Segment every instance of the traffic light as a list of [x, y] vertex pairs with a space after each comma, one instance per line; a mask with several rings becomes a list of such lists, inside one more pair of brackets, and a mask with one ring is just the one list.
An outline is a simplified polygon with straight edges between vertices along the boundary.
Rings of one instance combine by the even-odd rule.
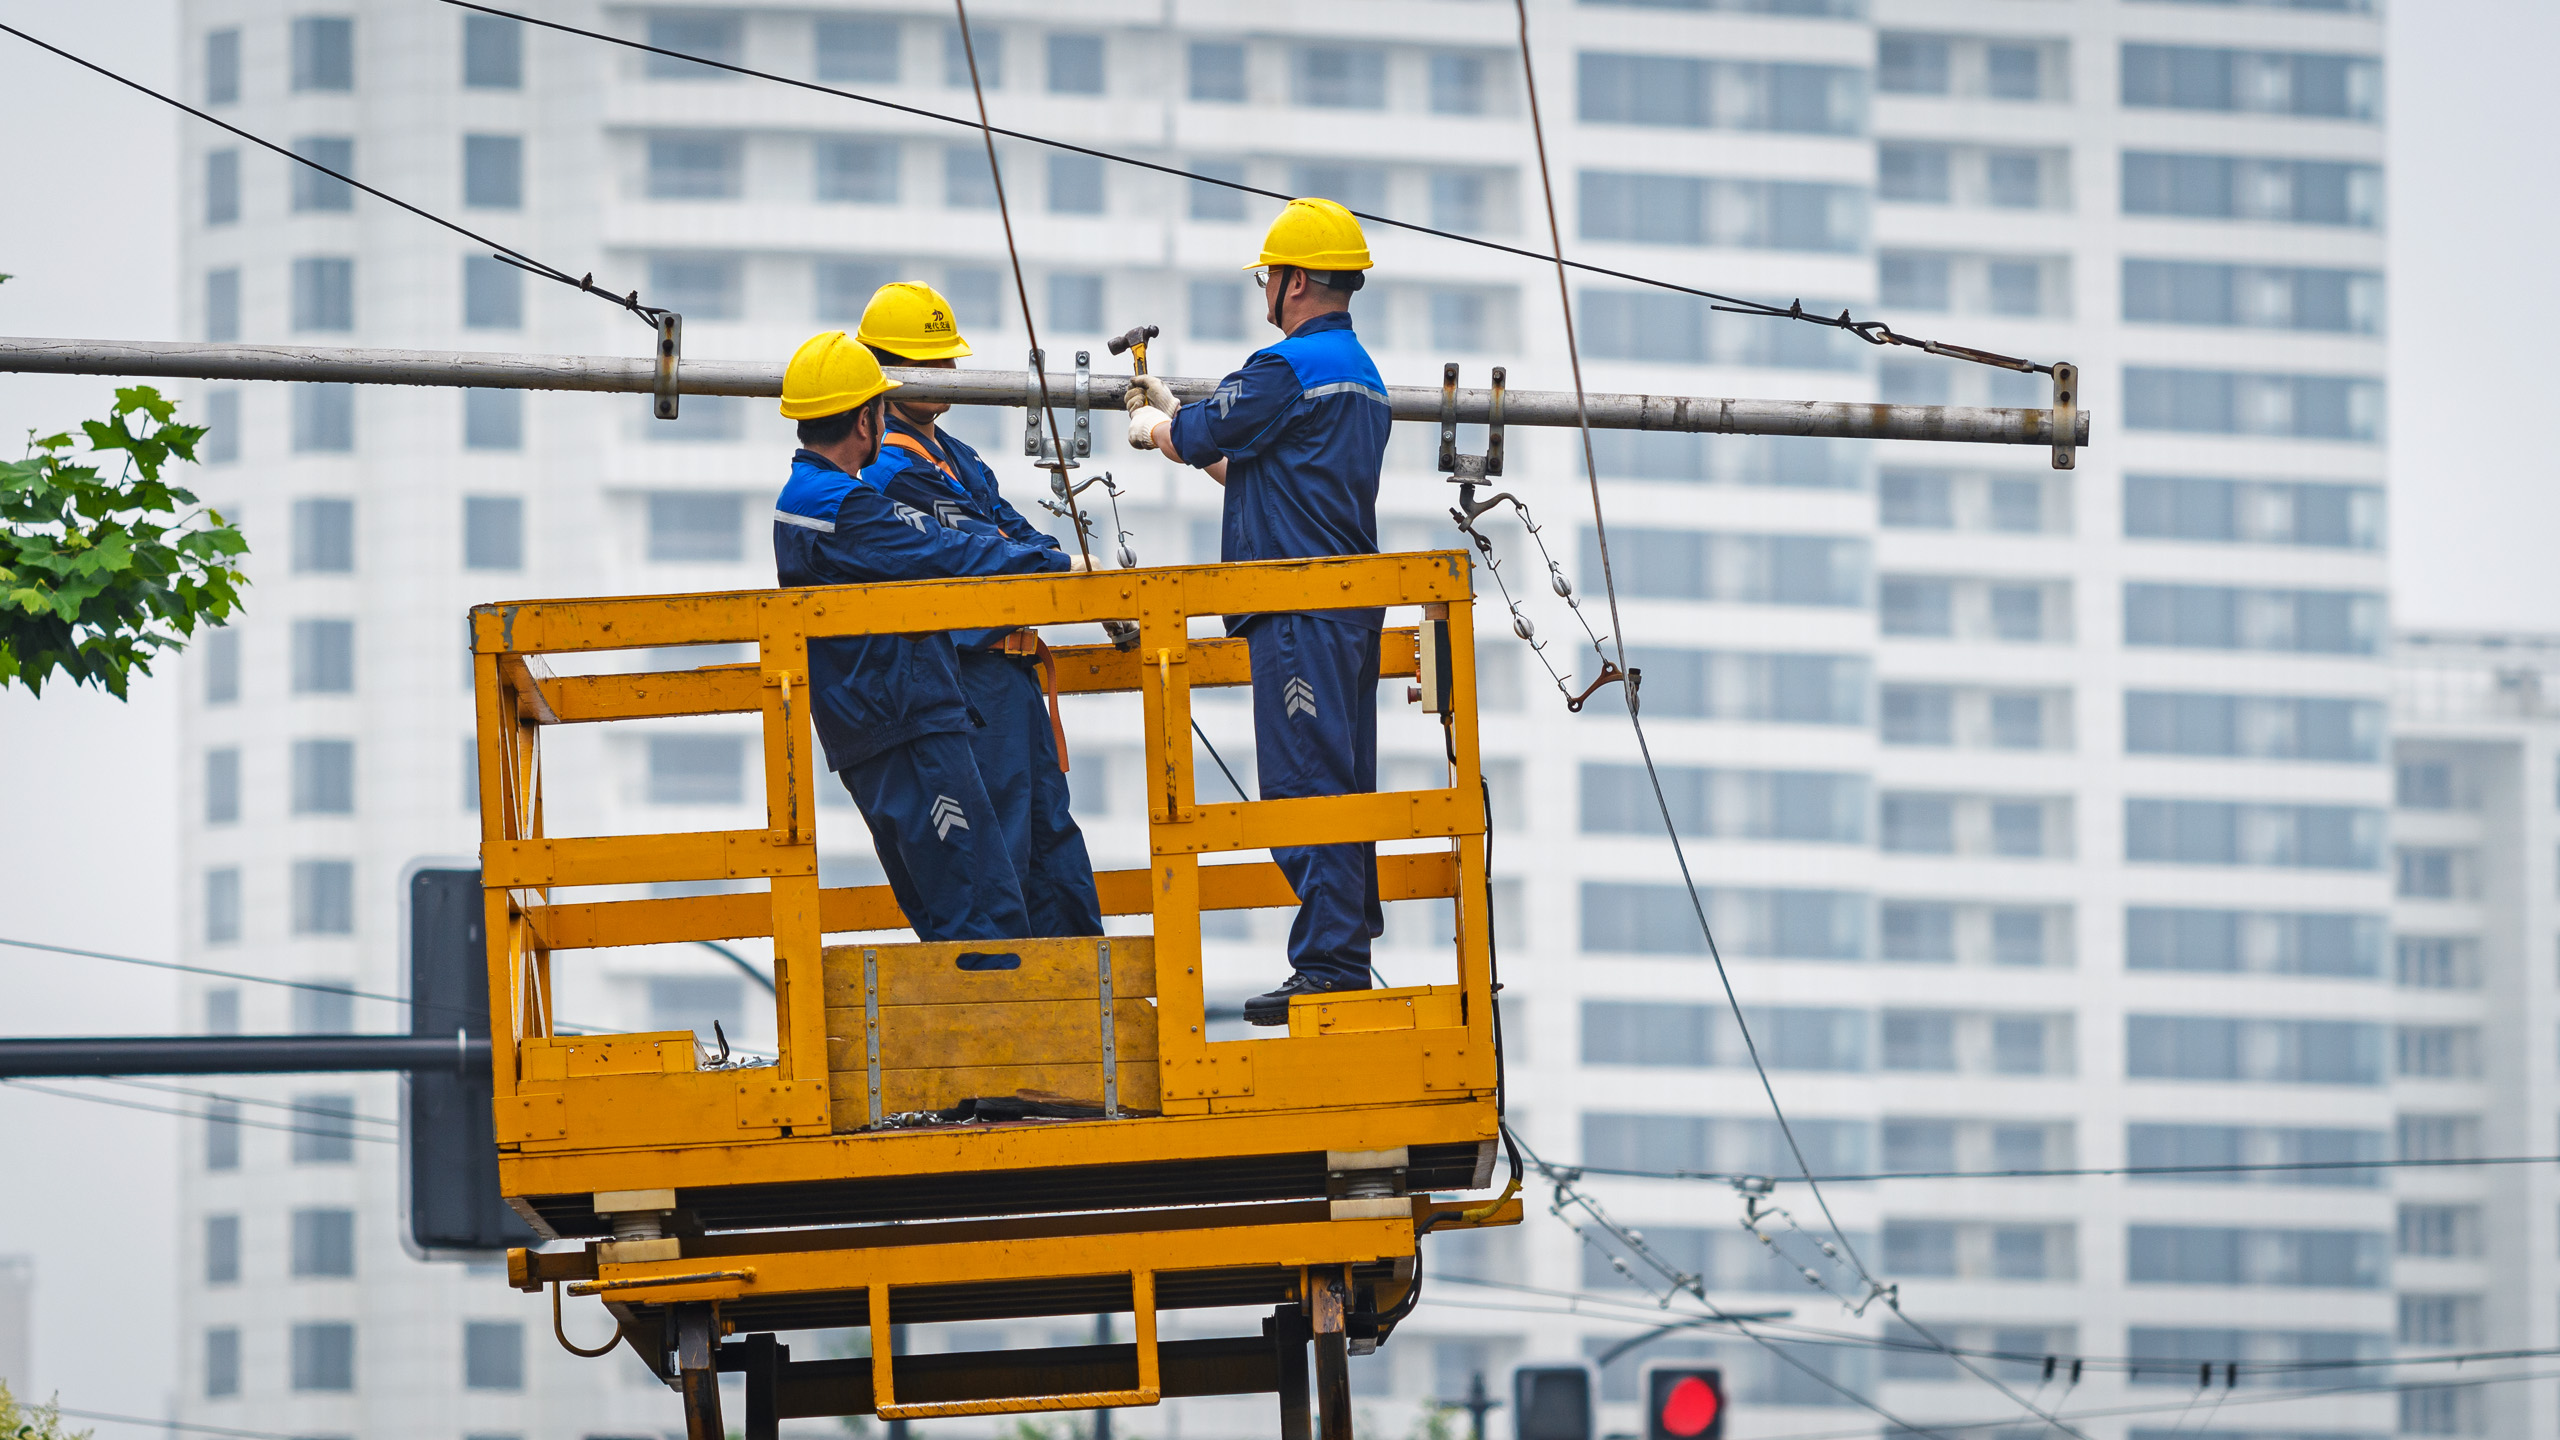
[[1659, 1367], [1647, 1371], [1646, 1440], [1723, 1440], [1726, 1394], [1720, 1369], [1692, 1367]]
[[1513, 1373], [1513, 1419], [1515, 1440], [1592, 1440], [1594, 1429], [1590, 1370], [1580, 1365], [1518, 1366]]
[[[412, 1070], [405, 1080], [402, 1132], [409, 1241], [422, 1258], [466, 1258], [538, 1243], [537, 1237], [500, 1196], [494, 1127], [492, 1078], [486, 1061], [474, 1065]], [[411, 1034], [450, 1040], [458, 1030], [482, 1039], [489, 1035], [484, 897], [478, 870], [417, 868], [408, 874], [404, 899], [409, 927]]]

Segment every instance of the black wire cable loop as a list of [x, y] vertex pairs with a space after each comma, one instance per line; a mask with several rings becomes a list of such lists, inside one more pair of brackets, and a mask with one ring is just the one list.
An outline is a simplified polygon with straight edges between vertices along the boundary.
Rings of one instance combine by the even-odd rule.
[[113, 81], [155, 99], [239, 137], [491, 249], [494, 258], [519, 269], [603, 298], [655, 326], [666, 310], [640, 303], [637, 289], [622, 297], [595, 285], [592, 271], [581, 277], [549, 265], [443, 217], [221, 119], [184, 102], [5, 23], [0, 23], [0, 33], [7, 33]]
[[[2051, 373], [2052, 365], [1904, 335], [1879, 320], [1857, 321], [1845, 307], [1837, 317], [1806, 311], [1800, 298], [1785, 307], [1557, 256], [1410, 221], [1355, 210], [1351, 213], [1362, 221], [1545, 263], [1559, 263], [1574, 270], [1708, 300], [1716, 310], [1764, 318], [1787, 319], [1845, 331], [1872, 345], [1906, 346], [1944, 357], [2027, 373]], [[445, 4], [593, 40], [946, 123], [971, 125], [964, 117], [693, 54], [469, 0], [441, 0]], [[1298, 197], [1233, 180], [1034, 133], [983, 125], [977, 127], [995, 135], [1282, 202]]]

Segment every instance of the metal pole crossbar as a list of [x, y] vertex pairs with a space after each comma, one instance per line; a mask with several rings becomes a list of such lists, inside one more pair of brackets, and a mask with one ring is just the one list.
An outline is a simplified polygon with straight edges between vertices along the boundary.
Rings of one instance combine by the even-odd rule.
[[[553, 355], [240, 344], [0, 337], [0, 372], [652, 393], [660, 388], [653, 357]], [[1586, 397], [1591, 428], [2054, 446], [2052, 409], [1899, 405], [1867, 402], [1715, 398], [1595, 392]], [[1040, 388], [1028, 371], [890, 368], [909, 399], [1013, 407], [1038, 404]], [[681, 362], [675, 389], [684, 394], [771, 397], [781, 394], [781, 363], [687, 359]], [[1581, 422], [1573, 392], [1510, 389], [1500, 414], [1503, 424], [1571, 428]], [[1394, 419], [1437, 422], [1442, 418], [1443, 389], [1432, 385], [1389, 387]], [[1493, 391], [1461, 388], [1455, 392], [1457, 421], [1483, 424], [1491, 418]], [[1128, 376], [1091, 376], [1091, 404], [1106, 411], [1120, 409]], [[1176, 396], [1195, 401], [1213, 393], [1213, 379], [1163, 377]], [[2084, 447], [2090, 439], [2090, 414], [2078, 409], [2067, 445]], [[1056, 372], [1045, 377], [1052, 392], [1073, 390], [1074, 375]]]

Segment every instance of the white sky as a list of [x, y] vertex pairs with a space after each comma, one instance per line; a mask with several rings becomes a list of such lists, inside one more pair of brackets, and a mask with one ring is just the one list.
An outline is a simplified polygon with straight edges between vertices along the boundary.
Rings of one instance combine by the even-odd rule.
[[[2560, 468], [2539, 429], [2555, 383], [2546, 339], [2560, 332], [2560, 270], [2550, 259], [2560, 208], [2548, 140], [2560, 127], [2545, 58], [2560, 53], [2560, 7], [2528, 0], [2384, 0], [2394, 6], [2390, 50], [2393, 567], [2400, 624], [2560, 630], [2560, 584], [2549, 552], [2560, 535]], [[0, 334], [176, 339], [176, 127], [193, 121], [0, 35], [0, 273]], [[173, 1121], [0, 1088], [0, 1150], [14, 1179], [0, 1188], [0, 1252], [32, 1252], [38, 1260], [37, 1386], [82, 1409], [158, 1414], [176, 1366], [165, 1302], [175, 1253]], [[0, 693], [0, 935], [159, 957], [173, 955], [175, 707], [164, 686], [145, 680], [128, 706], [86, 692]], [[0, 949], [0, 1033], [164, 1033], [175, 1026], [173, 987], [147, 971]], [[0, 0], [0, 18], [166, 90], [176, 83], [173, 0]], [[113, 382], [0, 375], [0, 446], [14, 456], [17, 436], [103, 413]]]

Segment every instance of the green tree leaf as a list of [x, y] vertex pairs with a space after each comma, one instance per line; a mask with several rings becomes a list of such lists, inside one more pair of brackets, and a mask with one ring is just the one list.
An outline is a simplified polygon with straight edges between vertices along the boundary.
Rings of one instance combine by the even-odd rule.
[[[56, 675], [125, 697], [134, 672], [150, 673], [153, 658], [182, 648], [199, 626], [221, 625], [239, 610], [246, 542], [235, 526], [211, 508], [191, 510], [196, 495], [162, 475], [173, 461], [194, 462], [206, 428], [177, 423], [177, 404], [149, 386], [120, 387], [107, 419], [82, 422], [90, 463], [75, 462], [70, 432], [31, 438], [25, 460], [0, 463], [0, 685], [21, 684], [36, 695]], [[99, 462], [112, 453], [122, 457], [113, 479]], [[15, 1440], [6, 1426], [0, 1426], [0, 1440]]]

